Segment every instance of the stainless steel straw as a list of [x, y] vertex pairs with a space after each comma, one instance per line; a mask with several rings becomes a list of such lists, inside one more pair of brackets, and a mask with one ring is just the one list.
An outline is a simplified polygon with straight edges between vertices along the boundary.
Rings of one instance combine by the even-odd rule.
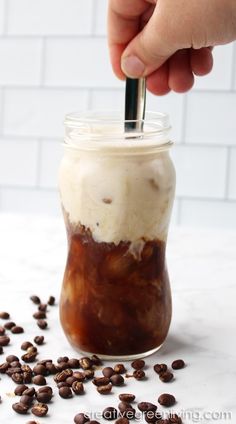
[[125, 106], [125, 132], [143, 132], [143, 127], [145, 115], [146, 97], [146, 82], [145, 78], [133, 79], [127, 78], [126, 81]]

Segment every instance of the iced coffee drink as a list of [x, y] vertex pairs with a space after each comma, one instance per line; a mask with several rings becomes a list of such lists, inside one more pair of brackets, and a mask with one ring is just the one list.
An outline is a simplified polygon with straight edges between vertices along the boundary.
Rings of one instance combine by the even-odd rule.
[[149, 354], [159, 348], [166, 338], [171, 318], [171, 297], [169, 281], [166, 265], [166, 243], [175, 187], [175, 171], [169, 155], [170, 143], [167, 136], [168, 126], [162, 114], [151, 114], [152, 118], [145, 123], [144, 133], [131, 138], [124, 133], [122, 121], [110, 117], [95, 119], [70, 115], [66, 119], [67, 129], [65, 144], [65, 154], [60, 167], [59, 182], [61, 200], [68, 237], [68, 255], [61, 296], [60, 309], [61, 322], [65, 333], [72, 345], [82, 352], [98, 354], [105, 357], [132, 357]]

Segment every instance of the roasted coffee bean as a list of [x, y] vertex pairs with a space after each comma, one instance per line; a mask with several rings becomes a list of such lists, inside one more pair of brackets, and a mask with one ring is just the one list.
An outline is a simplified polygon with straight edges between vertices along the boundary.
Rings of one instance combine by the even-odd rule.
[[138, 408], [141, 412], [154, 411], [154, 413], [157, 409], [157, 406], [149, 402], [141, 402], [137, 404]]
[[37, 336], [34, 338], [34, 342], [38, 345], [42, 345], [44, 342], [44, 336]]
[[28, 389], [28, 386], [24, 385], [26, 384], [22, 384], [17, 386], [16, 387], [14, 391], [15, 395], [18, 396], [23, 396], [21, 395], [25, 392], [24, 391]]
[[18, 361], [14, 361], [10, 363], [10, 367], [14, 368], [19, 367], [21, 367], [21, 364], [19, 360]]
[[67, 386], [65, 387], [71, 387], [71, 385], [65, 381], [66, 382], [59, 382], [57, 385], [58, 390], [59, 388]]
[[39, 328], [44, 330], [45, 329], [46, 329], [48, 325], [46, 321], [42, 319], [38, 320], [37, 319], [37, 324]]
[[169, 417], [169, 424], [182, 424], [182, 420], [181, 417], [180, 417], [176, 414], [170, 414]]
[[34, 397], [34, 396], [36, 392], [34, 387], [30, 387], [32, 388], [27, 388], [23, 393], [23, 395], [27, 395], [33, 397]]
[[174, 377], [172, 373], [168, 371], [164, 372], [159, 375], [159, 378], [161, 381], [166, 383], [171, 381], [171, 379], [172, 381]]
[[123, 364], [116, 364], [114, 367], [114, 371], [115, 373], [122, 374], [126, 372], [126, 369]]
[[122, 401], [129, 403], [134, 401], [135, 399], [135, 395], [126, 393], [121, 393], [123, 394], [119, 394], [119, 399]]
[[19, 373], [21, 374], [22, 372], [21, 367], [10, 367], [6, 372], [7, 375], [10, 376], [11, 376], [15, 373]]
[[74, 381], [72, 384], [72, 388], [73, 392], [77, 395], [80, 395], [84, 393], [84, 387], [82, 382]]
[[88, 424], [100, 424], [98, 421], [94, 420], [90, 420], [89, 419]]
[[57, 383], [61, 382], [66, 381], [67, 378], [73, 375], [73, 371], [71, 369], [68, 369], [64, 370], [56, 374], [54, 378], [54, 381]]
[[0, 336], [3, 336], [5, 333], [5, 328], [1, 326], [0, 327]]
[[31, 406], [31, 405], [33, 402], [34, 398], [31, 396], [26, 395], [22, 395], [20, 399], [20, 403], [22, 403], [26, 405]]
[[101, 386], [108, 385], [110, 383], [110, 379], [107, 377], [95, 377], [92, 381], [93, 384], [97, 386]]
[[90, 369], [86, 370], [84, 370], [84, 374], [86, 379], [88, 380], [93, 378], [94, 376], [94, 371]]
[[0, 372], [1, 374], [5, 374], [9, 367], [10, 366], [9, 363], [5, 362], [1, 364], [0, 365]]
[[98, 356], [94, 354], [94, 356], [93, 354], [90, 358], [92, 362], [93, 365], [98, 366], [102, 365], [102, 361]]
[[48, 392], [37, 392], [36, 394], [36, 398], [39, 403], [46, 403], [46, 404], [50, 402], [52, 398], [52, 394]]
[[20, 334], [24, 332], [24, 331], [23, 327], [19, 326], [15, 325], [17, 326], [13, 326], [11, 329], [11, 332], [14, 334]]
[[46, 416], [46, 415], [48, 411], [48, 406], [46, 404], [42, 403], [37, 403], [39, 404], [35, 404], [32, 408], [31, 411], [35, 416], [42, 417]]
[[46, 319], [46, 313], [43, 311], [38, 311], [33, 314], [33, 318], [34, 318], [38, 320], [42, 319]]
[[166, 364], [155, 364], [153, 368], [154, 368], [154, 371], [158, 374], [160, 374], [167, 371], [168, 368]]
[[34, 421], [30, 420], [32, 421], [29, 421], [25, 424], [39, 424], [35, 421]]
[[42, 303], [38, 306], [38, 310], [41, 311], [46, 312], [47, 310], [47, 306], [49, 305], [45, 304], [42, 304]]
[[47, 305], [53, 306], [55, 303], [55, 297], [54, 296], [50, 296], [47, 303], [49, 304]]
[[155, 422], [159, 423], [159, 421], [162, 417], [161, 413], [156, 411], [151, 411], [153, 410], [149, 411], [148, 411], [144, 413], [144, 417], [146, 422], [149, 423], [155, 423]]
[[47, 371], [48, 369], [48, 373], [52, 375], [56, 374], [58, 371], [58, 369], [55, 364], [51, 363], [46, 363], [46, 366], [45, 364]]
[[85, 370], [88, 369], [90, 369], [91, 368], [93, 364], [90, 358], [86, 357], [84, 357], [79, 360], [81, 368]]
[[47, 376], [48, 375], [48, 371], [44, 365], [36, 365], [35, 367], [34, 365], [33, 371], [35, 375], [39, 375], [40, 374], [44, 376]]
[[25, 351], [27, 351], [28, 348], [33, 346], [33, 344], [31, 342], [27, 341], [23, 342], [21, 345], [21, 349]]
[[74, 423], [77, 424], [84, 424], [89, 421], [90, 421], [89, 417], [86, 415], [82, 413], [78, 413], [74, 418]]
[[136, 359], [138, 360], [134, 360], [131, 364], [131, 365], [135, 370], [139, 370], [143, 368], [145, 365], [145, 361], [141, 359]]
[[49, 386], [43, 386], [45, 387], [41, 387], [39, 388], [37, 393], [44, 393], [44, 392], [48, 393], [52, 396], [53, 395], [53, 391], [51, 387]]
[[98, 393], [103, 394], [109, 394], [111, 392], [112, 388], [112, 384], [110, 382], [109, 384], [101, 386], [97, 386], [97, 389]]
[[46, 385], [46, 380], [44, 376], [42, 375], [37, 375], [33, 377], [32, 380], [33, 384], [41, 386]]
[[158, 424], [170, 424], [169, 419], [160, 419], [162, 420], [158, 421]]
[[65, 362], [66, 364], [69, 360], [70, 359], [66, 356], [62, 357], [59, 357], [57, 360], [58, 365], [59, 364]]
[[8, 330], [11, 330], [12, 327], [16, 326], [15, 322], [11, 321], [8, 322], [4, 324], [4, 328]]
[[172, 367], [174, 370], [178, 370], [181, 369], [185, 367], [185, 362], [181, 359], [179, 359], [172, 362]]
[[69, 368], [74, 369], [80, 368], [80, 364], [79, 359], [73, 358], [72, 358], [68, 360], [67, 363]]
[[79, 381], [76, 379], [77, 378], [73, 376], [73, 375], [69, 377], [67, 377], [66, 381], [65, 379], [66, 384], [67, 382], [69, 386], [72, 386], [73, 383]]
[[15, 361], [19, 362], [19, 358], [17, 356], [13, 355], [9, 355], [6, 357], [6, 361], [11, 364], [11, 363]]
[[31, 374], [27, 372], [23, 372], [23, 383], [28, 384], [30, 384], [32, 381], [32, 374]]
[[13, 373], [11, 376], [12, 380], [17, 384], [21, 384], [24, 383], [23, 374], [21, 373]]
[[62, 362], [58, 364], [57, 365], [58, 371], [62, 371], [68, 369], [68, 362]]
[[120, 386], [124, 384], [124, 380], [123, 376], [122, 376], [119, 374], [115, 374], [111, 376], [110, 379], [111, 383], [115, 386]]
[[113, 420], [117, 419], [118, 414], [118, 410], [117, 412], [116, 408], [112, 407], [107, 407], [103, 410], [102, 414], [103, 418], [107, 420]]
[[32, 374], [33, 371], [32, 370], [30, 366], [25, 364], [23, 364], [22, 366], [21, 364], [21, 369], [23, 372], [27, 372]]
[[10, 318], [10, 314], [7, 312], [0, 312], [0, 318], [6, 320], [4, 319], [9, 319]]
[[32, 295], [30, 298], [33, 303], [37, 305], [41, 303], [41, 301], [39, 297], [35, 295]]
[[8, 336], [4, 335], [2, 336], [0, 336], [0, 346], [5, 347], [3, 346], [7, 346], [10, 342], [10, 338]]
[[135, 417], [136, 412], [132, 405], [127, 402], [126, 402], [123, 401], [118, 404], [118, 408], [123, 418], [124, 417], [125, 417], [129, 419], [134, 419]]
[[38, 364], [46, 366], [48, 363], [52, 363], [53, 361], [50, 359], [44, 359], [42, 360], [37, 362], [37, 366]]
[[160, 405], [168, 407], [173, 406], [175, 404], [176, 400], [174, 396], [170, 394], [163, 394], [159, 396], [158, 401]]
[[115, 424], [129, 424], [129, 422], [128, 418], [124, 417], [122, 417], [118, 418], [115, 422]]
[[26, 353], [25, 354], [21, 356], [21, 358], [24, 362], [29, 363], [35, 362], [37, 356], [37, 352], [26, 351], [28, 352]]
[[102, 374], [103, 372], [104, 377], [110, 378], [111, 376], [115, 374], [115, 372], [113, 368], [111, 367], [106, 367], [102, 369]]
[[29, 406], [20, 402], [19, 402], [12, 404], [12, 408], [16, 413], [20, 414], [24, 415], [22, 414], [27, 414], [29, 407]]
[[135, 379], [140, 380], [144, 379], [145, 377], [146, 376], [144, 371], [140, 369], [135, 370], [133, 373], [133, 377], [134, 375]]
[[35, 346], [31, 346], [27, 349], [27, 353], [37, 353], [37, 347]]
[[84, 372], [77, 371], [73, 373], [73, 375], [77, 380], [78, 381], [83, 381], [85, 380], [85, 376]]
[[59, 389], [59, 394], [62, 398], [67, 399], [72, 397], [73, 396], [71, 388], [66, 386], [64, 386]]

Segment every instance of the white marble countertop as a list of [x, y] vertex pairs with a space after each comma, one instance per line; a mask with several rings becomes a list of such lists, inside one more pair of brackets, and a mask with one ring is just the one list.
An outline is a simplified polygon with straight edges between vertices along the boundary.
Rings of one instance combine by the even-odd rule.
[[[138, 401], [148, 400], [155, 403], [160, 393], [170, 393], [176, 395], [177, 403], [174, 409], [188, 415], [182, 422], [187, 423], [202, 422], [235, 423], [236, 417], [236, 246], [236, 232], [225, 232], [177, 228], [171, 230], [168, 247], [168, 266], [172, 284], [173, 302], [173, 316], [171, 328], [168, 338], [162, 349], [151, 357], [147, 358], [147, 382], [136, 382], [128, 378], [125, 387], [113, 389], [114, 395], [102, 396], [96, 392], [91, 382], [86, 383], [86, 395], [67, 400], [61, 399], [56, 392], [50, 407], [48, 417], [35, 420], [41, 423], [73, 423], [73, 416], [79, 412], [102, 411], [105, 406], [117, 406], [119, 393], [126, 392], [135, 393]], [[28, 216], [0, 215], [0, 309], [9, 311], [12, 319], [25, 328], [25, 334], [11, 336], [12, 343], [4, 349], [4, 354], [0, 356], [0, 364], [4, 361], [5, 355], [13, 353], [22, 354], [20, 347], [22, 340], [32, 340], [35, 335], [40, 333], [32, 317], [35, 307], [29, 300], [30, 294], [38, 294], [45, 300], [53, 293], [58, 301], [66, 255], [66, 242], [64, 226], [62, 220]], [[58, 306], [50, 308], [49, 319], [49, 329], [44, 332], [46, 340], [45, 346], [39, 347], [39, 359], [51, 358], [56, 359], [59, 355], [77, 356], [69, 346], [60, 327], [58, 319]], [[21, 424], [33, 419], [33, 415], [21, 416], [12, 411], [11, 404], [19, 398], [13, 398], [9, 395], [13, 390], [15, 385], [6, 375], [0, 375], [0, 393], [2, 400], [0, 407], [0, 423]], [[169, 363], [178, 358], [184, 359], [187, 364], [186, 368], [175, 372], [175, 380], [169, 384], [162, 383], [151, 369], [154, 363]], [[105, 424], [105, 420], [100, 419], [101, 423]]]

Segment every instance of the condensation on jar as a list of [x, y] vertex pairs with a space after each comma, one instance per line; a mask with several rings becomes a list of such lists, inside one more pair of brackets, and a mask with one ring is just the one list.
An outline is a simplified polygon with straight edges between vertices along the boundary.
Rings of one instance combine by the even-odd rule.
[[159, 113], [147, 113], [143, 133], [124, 133], [124, 121], [116, 113], [102, 114], [91, 112], [83, 115], [73, 114], [66, 116], [65, 153], [61, 163], [59, 174], [59, 186], [61, 201], [68, 237], [68, 255], [63, 282], [60, 305], [60, 318], [65, 333], [72, 346], [85, 353], [96, 353], [103, 357], [124, 358], [133, 358], [148, 355], [161, 347], [167, 335], [171, 318], [171, 295], [166, 260], [166, 242], [175, 189], [175, 172], [169, 153], [172, 142], [168, 139], [169, 123], [167, 115]]

